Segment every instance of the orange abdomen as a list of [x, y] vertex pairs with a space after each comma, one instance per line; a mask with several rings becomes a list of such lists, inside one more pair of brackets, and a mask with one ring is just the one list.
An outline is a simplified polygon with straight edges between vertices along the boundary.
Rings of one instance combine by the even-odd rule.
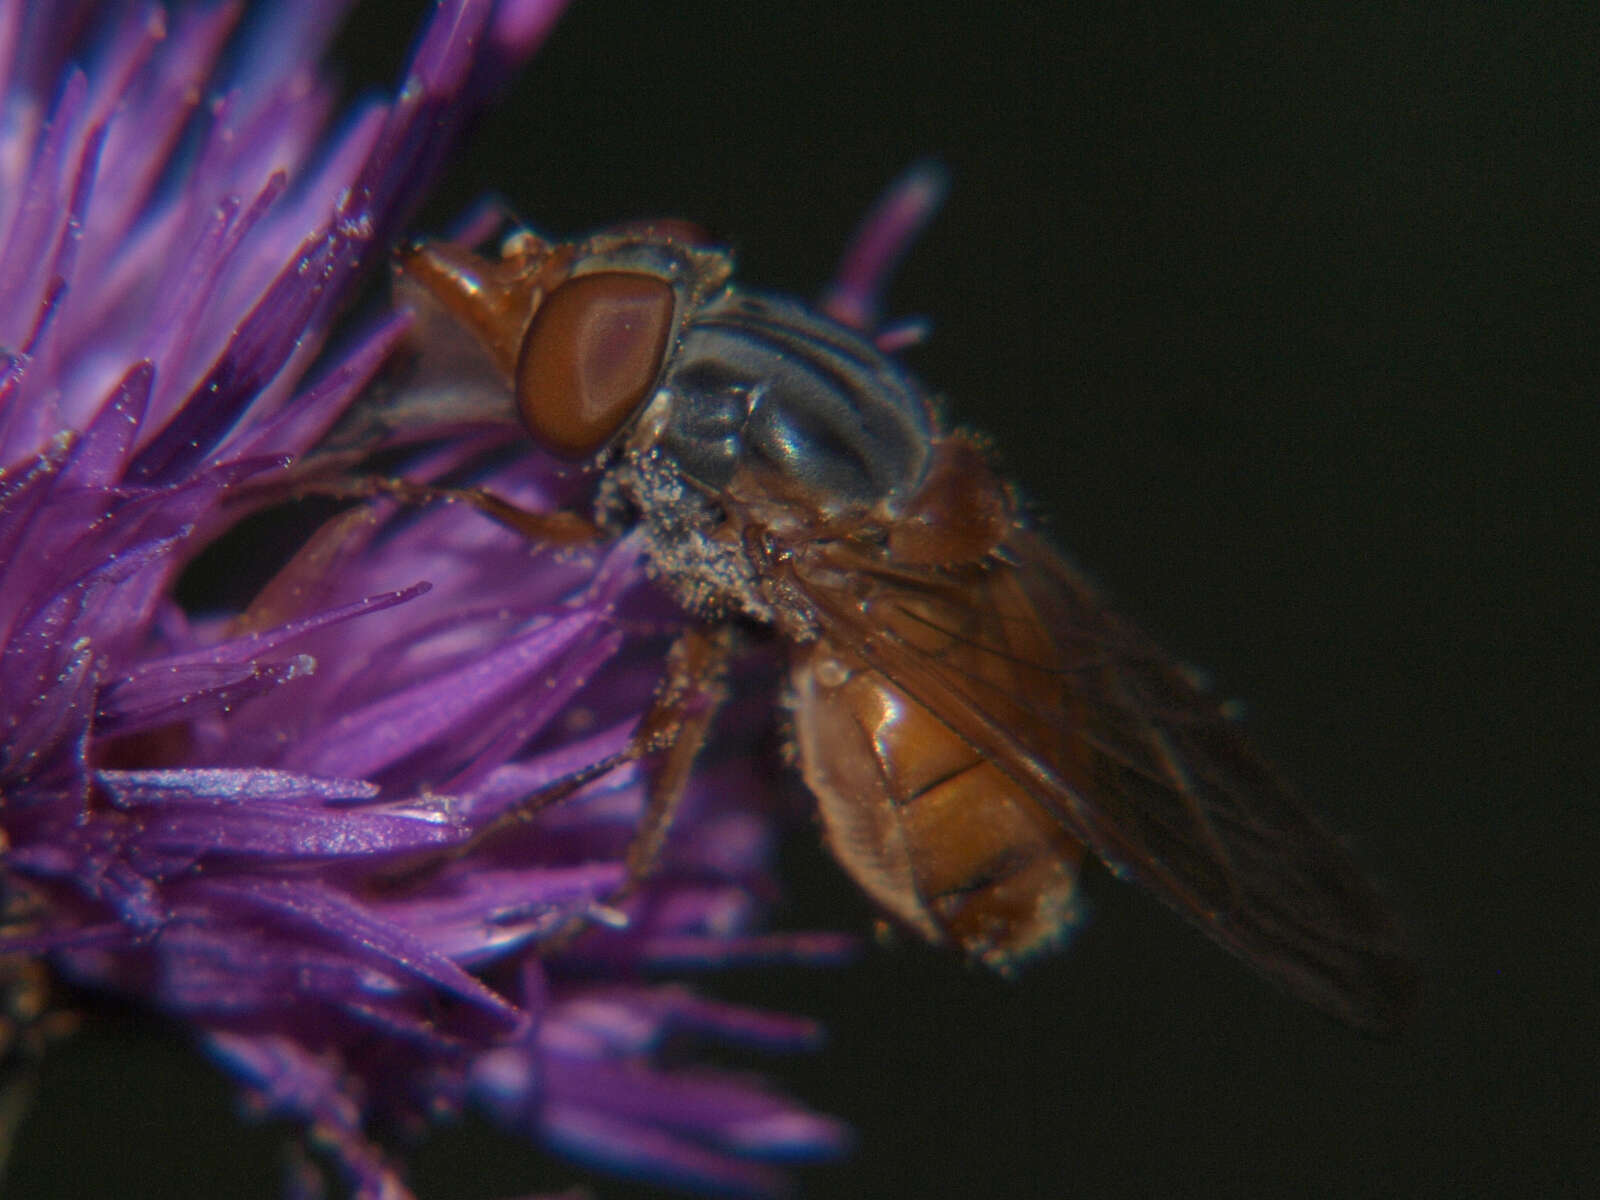
[[846, 657], [825, 641], [797, 648], [794, 669], [796, 739], [803, 776], [817, 798], [830, 850], [869, 895], [894, 916], [935, 943], [952, 943], [1000, 971], [1060, 940], [1074, 920], [1078, 869], [1085, 850], [1024, 789], [882, 674]]

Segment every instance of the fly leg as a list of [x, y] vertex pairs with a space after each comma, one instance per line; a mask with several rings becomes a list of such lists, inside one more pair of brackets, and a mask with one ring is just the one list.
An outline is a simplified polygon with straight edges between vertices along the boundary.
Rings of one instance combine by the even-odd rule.
[[[604, 535], [596, 524], [570, 511], [536, 512], [525, 510], [481, 489], [437, 487], [396, 478], [356, 477], [302, 482], [293, 490], [293, 496], [370, 501], [385, 498], [416, 506], [439, 503], [465, 503], [504, 526], [534, 542], [572, 549], [600, 542]], [[380, 523], [370, 506], [360, 506], [335, 515], [314, 532], [233, 623], [234, 635], [258, 632], [301, 616], [317, 607], [336, 576], [332, 568], [341, 559], [359, 551]]]
[[726, 672], [733, 645], [732, 627], [722, 626], [710, 629], [690, 628], [680, 635], [668, 652], [667, 665], [654, 699], [622, 757], [625, 761], [659, 753], [662, 759], [650, 780], [645, 810], [627, 851], [623, 883], [603, 903], [574, 916], [545, 946], [557, 952], [592, 924], [622, 927], [628, 918], [615, 907], [632, 896], [653, 874], [687, 790], [692, 771], [716, 715], [726, 698]]
[[301, 495], [318, 495], [338, 499], [367, 499], [392, 498], [406, 504], [418, 506], [442, 502], [467, 504], [502, 525], [535, 542], [567, 547], [582, 546], [600, 541], [604, 535], [595, 523], [571, 511], [535, 512], [521, 508], [482, 489], [442, 487], [395, 478], [371, 476], [337, 481], [303, 483], [296, 491]]
[[646, 808], [626, 858], [627, 875], [618, 899], [634, 892], [654, 870], [685, 793], [692, 770], [718, 711], [726, 699], [726, 670], [731, 651], [732, 627], [722, 626], [711, 629], [691, 628], [680, 635], [668, 654], [667, 668], [655, 699], [634, 737], [634, 752], [637, 756], [664, 749], [663, 761], [651, 782]]
[[535, 794], [476, 831], [469, 841], [449, 852], [452, 858], [462, 856], [508, 829], [523, 823], [595, 779], [624, 764], [658, 753], [664, 754], [660, 769], [652, 776], [645, 811], [627, 852], [625, 880], [608, 899], [613, 903], [629, 897], [652, 872], [684, 794], [695, 761], [725, 695], [723, 678], [732, 643], [728, 629], [686, 629], [669, 649], [667, 665], [654, 701], [623, 751], [600, 761], [576, 776]]
[[625, 749], [572, 779], [535, 794], [475, 832], [467, 841], [389, 878], [390, 886], [402, 886], [463, 857], [511, 828], [521, 825], [599, 776], [623, 764], [660, 753], [661, 761], [650, 779], [645, 810], [627, 850], [624, 879], [613, 893], [564, 919], [540, 945], [545, 953], [559, 952], [593, 925], [624, 928], [628, 918], [616, 907], [636, 893], [654, 871], [684, 797], [696, 761], [726, 695], [725, 675], [733, 644], [731, 627], [691, 628], [681, 634], [668, 652], [667, 665], [653, 701]]

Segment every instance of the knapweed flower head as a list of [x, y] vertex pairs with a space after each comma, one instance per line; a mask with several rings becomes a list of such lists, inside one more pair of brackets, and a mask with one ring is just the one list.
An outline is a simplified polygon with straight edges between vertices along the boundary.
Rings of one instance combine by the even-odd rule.
[[[609, 907], [647, 791], [650, 764], [627, 753], [682, 614], [649, 585], [633, 539], [579, 552], [538, 546], [463, 505], [410, 506], [384, 497], [333, 515], [238, 613], [187, 612], [173, 597], [179, 574], [241, 517], [303, 484], [305, 457], [357, 399], [407, 333], [403, 312], [337, 324], [364, 267], [381, 262], [470, 108], [538, 45], [563, 5], [557, 0], [454, 0], [436, 7], [397, 96], [335, 120], [334, 92], [315, 70], [340, 6], [189, 7], [0, 3], [0, 830], [1, 948], [10, 962], [43, 962], [75, 986], [117, 994], [186, 1023], [265, 1109], [303, 1120], [360, 1196], [406, 1196], [399, 1167], [368, 1136], [375, 1118], [402, 1130], [476, 1103], [508, 1127], [573, 1155], [692, 1187], [760, 1194], [783, 1186], [775, 1161], [836, 1153], [840, 1127], [741, 1077], [663, 1066], [658, 1052], [669, 1035], [792, 1047], [815, 1038], [809, 1021], [730, 1007], [669, 981], [672, 973], [751, 958], [834, 956], [840, 939], [758, 933], [771, 836], [762, 765], [751, 753], [707, 754], [657, 871], [619, 910]], [[474, 481], [527, 510], [551, 507], [567, 486], [532, 454], [510, 455]], [[413, 469], [435, 477], [479, 461], [483, 444], [443, 445]], [[872, 262], [839, 294], [868, 305]]]

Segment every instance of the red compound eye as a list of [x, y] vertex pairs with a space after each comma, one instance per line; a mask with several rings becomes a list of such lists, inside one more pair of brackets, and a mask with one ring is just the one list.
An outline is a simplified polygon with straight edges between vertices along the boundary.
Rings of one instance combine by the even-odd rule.
[[531, 435], [544, 449], [569, 458], [584, 458], [601, 448], [632, 416], [660, 374], [672, 326], [675, 298], [672, 287], [654, 276], [633, 272], [611, 271], [579, 275], [560, 285], [544, 300], [524, 336], [516, 368], [515, 385], [517, 407]]

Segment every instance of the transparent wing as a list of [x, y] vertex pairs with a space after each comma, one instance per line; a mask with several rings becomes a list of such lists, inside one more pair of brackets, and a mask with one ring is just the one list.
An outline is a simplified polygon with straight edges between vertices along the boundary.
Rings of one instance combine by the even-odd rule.
[[[843, 542], [817, 543], [796, 558], [795, 580], [822, 616], [827, 638], [886, 675], [1025, 787], [1116, 874], [1154, 892], [1226, 948], [1298, 996], [1357, 1027], [1388, 1032], [1404, 1024], [1415, 1004], [1416, 982], [1397, 924], [1347, 852], [1247, 743], [1217, 701], [1135, 627], [1106, 608], [1092, 587], [1055, 551], [1031, 532], [1018, 530], [983, 564], [954, 568], [903, 568]], [[856, 580], [854, 593], [836, 585], [843, 576]]]

